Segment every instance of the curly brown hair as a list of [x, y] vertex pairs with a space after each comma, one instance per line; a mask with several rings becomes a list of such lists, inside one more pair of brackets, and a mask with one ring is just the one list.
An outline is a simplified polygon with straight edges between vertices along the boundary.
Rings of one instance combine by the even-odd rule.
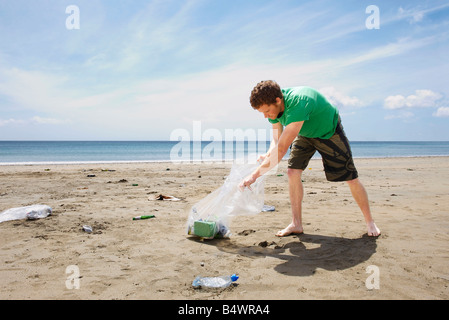
[[274, 81], [270, 80], [266, 80], [258, 83], [254, 88], [251, 93], [250, 99], [250, 103], [253, 108], [257, 110], [261, 106], [265, 104], [270, 105], [276, 103], [276, 98], [283, 98], [282, 92], [279, 85]]

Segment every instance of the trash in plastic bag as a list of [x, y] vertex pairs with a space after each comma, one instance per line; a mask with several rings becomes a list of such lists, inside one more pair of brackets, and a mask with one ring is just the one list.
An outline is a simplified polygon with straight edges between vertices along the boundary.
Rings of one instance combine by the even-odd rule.
[[187, 235], [195, 235], [205, 239], [220, 238], [228, 238], [231, 234], [229, 227], [231, 217], [245, 215], [254, 215], [260, 213], [264, 204], [264, 175], [259, 178], [251, 186], [251, 190], [248, 187], [241, 191], [239, 187], [240, 182], [254, 171], [258, 166], [258, 164], [238, 164], [234, 163], [230, 173], [222, 186], [214, 191], [194, 205], [190, 211], [187, 223]]
[[26, 219], [34, 220], [47, 217], [52, 213], [52, 208], [46, 205], [31, 205], [31, 206], [12, 208], [4, 211], [0, 213], [0, 223], [3, 222], [13, 220], [18, 220], [28, 218]]

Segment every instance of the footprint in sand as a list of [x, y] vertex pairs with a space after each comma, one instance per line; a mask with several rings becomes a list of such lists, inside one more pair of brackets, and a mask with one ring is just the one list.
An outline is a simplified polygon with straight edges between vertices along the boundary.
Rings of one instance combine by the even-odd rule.
[[246, 229], [248, 230], [244, 230], [238, 233], [238, 235], [241, 235], [246, 236], [252, 233], [256, 232], [257, 231], [250, 229]]
[[266, 241], [261, 241], [263, 242], [258, 243], [258, 246], [265, 248], [270, 246], [274, 246], [274, 249], [281, 249], [285, 246], [283, 245], [279, 245], [275, 242], [274, 241], [270, 242]]

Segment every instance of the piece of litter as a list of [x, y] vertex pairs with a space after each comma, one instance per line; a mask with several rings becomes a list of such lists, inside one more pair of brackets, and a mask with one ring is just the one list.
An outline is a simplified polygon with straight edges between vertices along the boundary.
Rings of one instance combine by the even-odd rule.
[[142, 220], [146, 219], [155, 218], [155, 215], [141, 215], [143, 216], [138, 216], [133, 218], [133, 220]]
[[203, 277], [199, 276], [195, 278], [192, 284], [193, 288], [224, 288], [228, 287], [233, 284], [233, 282], [237, 281], [240, 277], [235, 274], [231, 276], [207, 277]]
[[92, 231], [93, 231], [91, 226], [85, 225], [84, 224], [83, 229], [84, 231], [88, 233], [92, 233]]
[[264, 205], [263, 204], [262, 211], [262, 212], [275, 211], [275, 207], [274, 206]]
[[174, 201], [178, 201], [182, 200], [175, 197], [160, 194], [156, 196], [151, 196], [147, 199], [153, 201], [153, 200], [157, 200]]
[[35, 220], [45, 218], [49, 216], [52, 212], [51, 208], [43, 208], [45, 209], [37, 210], [33, 210], [27, 213], [26, 217], [30, 220]]
[[14, 220], [18, 220], [27, 218], [33, 220], [48, 217], [52, 212], [52, 208], [46, 205], [32, 205], [23, 207], [13, 208], [0, 212], [0, 222], [2, 222]]
[[444, 275], [440, 275], [439, 278], [449, 281], [449, 276]]

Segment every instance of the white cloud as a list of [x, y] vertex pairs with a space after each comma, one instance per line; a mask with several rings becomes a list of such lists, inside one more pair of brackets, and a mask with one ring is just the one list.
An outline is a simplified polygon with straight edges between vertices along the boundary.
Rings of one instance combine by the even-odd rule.
[[5, 126], [12, 124], [19, 124], [24, 122], [21, 120], [19, 120], [11, 118], [6, 120], [0, 119], [0, 127]]
[[449, 117], [449, 107], [442, 107], [438, 108], [436, 112], [433, 115], [433, 116], [438, 117]]
[[45, 118], [37, 116], [35, 116], [28, 121], [32, 124], [58, 125], [70, 122], [69, 120], [64, 120], [52, 118]]
[[384, 104], [384, 108], [389, 109], [396, 109], [404, 107], [406, 104], [406, 99], [404, 96], [400, 95], [396, 95], [394, 96], [390, 96], [385, 99]]
[[4, 120], [0, 118], [0, 127], [4, 126], [13, 125], [55, 125], [64, 124], [70, 122], [69, 120], [64, 120], [52, 118], [46, 118], [38, 116], [34, 116], [34, 117], [27, 119], [16, 119], [12, 118]]
[[419, 22], [421, 22], [423, 19], [425, 11], [420, 10], [415, 8], [414, 9], [406, 10], [401, 7], [398, 10], [399, 17], [408, 19], [409, 23], [411, 24]]
[[398, 114], [392, 115], [391, 114], [384, 117], [385, 120], [400, 119], [405, 120], [410, 119], [414, 117], [414, 114], [411, 112], [407, 111], [403, 111]]
[[340, 92], [334, 87], [325, 87], [318, 90], [335, 106], [339, 107], [352, 107], [352, 108], [356, 107], [360, 107], [364, 105], [364, 104], [359, 98], [355, 97], [351, 97]]
[[406, 97], [402, 95], [396, 95], [387, 97], [384, 101], [384, 108], [392, 110], [395, 109], [407, 108], [424, 107], [436, 107], [436, 102], [442, 98], [442, 95], [434, 92], [430, 90], [416, 90], [415, 93]]
[[28, 71], [15, 68], [4, 70], [0, 70], [0, 78], [5, 81], [0, 81], [0, 94], [9, 97], [11, 101], [22, 107], [26, 107], [32, 109], [37, 109], [40, 111], [45, 111], [63, 107], [61, 103], [67, 98], [66, 92], [61, 92], [60, 87], [65, 83], [67, 78], [48, 74], [36, 71]]
[[422, 21], [423, 20], [425, 15], [438, 11], [445, 9], [449, 6], [449, 4], [446, 3], [435, 7], [425, 8], [423, 8], [422, 5], [413, 8], [407, 9], [402, 8], [402, 5], [398, 10], [398, 14], [397, 18], [400, 19], [407, 19], [411, 25], [412, 24], [417, 23]]
[[[101, 108], [101, 111], [107, 111], [118, 106], [129, 93], [131, 89], [114, 89], [104, 92], [99, 92], [87, 86], [78, 87], [70, 85], [68, 77], [53, 73], [47, 73], [13, 68], [4, 70], [0, 69], [0, 88], [0, 95], [7, 97], [11, 104], [19, 109], [25, 109], [30, 110], [36, 113], [45, 113], [54, 115], [58, 118], [69, 118], [76, 113], [81, 114], [86, 112], [95, 108]], [[49, 118], [44, 118], [34, 117], [34, 123], [48, 121]]]

